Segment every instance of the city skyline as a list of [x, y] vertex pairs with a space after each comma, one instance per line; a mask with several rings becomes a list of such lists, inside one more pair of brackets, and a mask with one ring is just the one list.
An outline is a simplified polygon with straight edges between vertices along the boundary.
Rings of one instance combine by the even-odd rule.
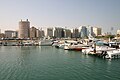
[[38, 0], [31, 1], [15, 0], [10, 1], [4, 0], [5, 1], [1, 1], [0, 6], [1, 13], [0, 18], [0, 28], [2, 31], [3, 32], [5, 30], [14, 30], [18, 29], [18, 23], [20, 19], [29, 19], [31, 26], [32, 28], [32, 26], [45, 28], [46, 27], [53, 27], [60, 26], [64, 27], [73, 28], [78, 27], [82, 25], [88, 25], [100, 27], [102, 28], [103, 32], [111, 32], [111, 27], [115, 28], [114, 29], [113, 32], [116, 33], [116, 30], [119, 29], [120, 25], [120, 4], [119, 6], [120, 2], [119, 0], [99, 0], [90, 0], [92, 1], [84, 0], [73, 0], [75, 1], [69, 0], [42, 0], [38, 1]]

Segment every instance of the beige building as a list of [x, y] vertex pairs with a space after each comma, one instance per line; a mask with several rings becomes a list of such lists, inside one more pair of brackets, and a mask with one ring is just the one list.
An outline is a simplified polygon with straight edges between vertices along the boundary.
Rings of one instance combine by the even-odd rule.
[[97, 27], [93, 27], [93, 32], [95, 36], [97, 36], [101, 35], [101, 33], [102, 29]]
[[37, 37], [36, 34], [37, 29], [35, 27], [31, 27], [30, 30], [30, 38], [36, 38]]
[[4, 33], [0, 33], [0, 38], [5, 38], [5, 34]]
[[29, 23], [28, 18], [26, 21], [22, 21], [22, 19], [19, 23], [19, 38], [29, 38], [30, 36], [30, 21]]

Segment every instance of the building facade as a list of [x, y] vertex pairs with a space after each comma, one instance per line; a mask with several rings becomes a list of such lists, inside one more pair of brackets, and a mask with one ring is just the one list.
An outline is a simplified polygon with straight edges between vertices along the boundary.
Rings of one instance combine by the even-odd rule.
[[36, 38], [39, 39], [40, 37], [40, 30], [38, 29], [36, 29]]
[[76, 29], [73, 29], [72, 33], [73, 31], [72, 35], [72, 38], [79, 38], [79, 29], [75, 28]]
[[88, 31], [86, 26], [80, 26], [79, 29], [79, 33], [81, 38], [85, 38], [88, 37]]
[[36, 38], [37, 37], [36, 34], [37, 29], [35, 27], [31, 27], [30, 30], [30, 38]]
[[22, 19], [19, 23], [19, 38], [29, 38], [30, 36], [30, 21], [29, 23], [28, 18], [26, 21], [22, 21]]
[[93, 37], [94, 35], [93, 31], [93, 27], [92, 26], [88, 26], [86, 27], [87, 29], [87, 36], [89, 37]]
[[64, 37], [67, 38], [71, 38], [71, 30], [69, 29], [64, 29]]
[[53, 29], [53, 36], [56, 38], [64, 38], [64, 29], [60, 27], [56, 27], [54, 28]]
[[53, 37], [53, 28], [47, 28], [47, 37]]
[[101, 35], [102, 29], [97, 27], [93, 27], [93, 32], [95, 36], [97, 36]]
[[5, 38], [13, 38], [15, 36], [13, 34], [16, 32], [11, 30], [6, 30], [5, 33]]
[[45, 37], [45, 33], [44, 30], [40, 29], [39, 32], [40, 30], [39, 35], [40, 36], [38, 37], [43, 38]]

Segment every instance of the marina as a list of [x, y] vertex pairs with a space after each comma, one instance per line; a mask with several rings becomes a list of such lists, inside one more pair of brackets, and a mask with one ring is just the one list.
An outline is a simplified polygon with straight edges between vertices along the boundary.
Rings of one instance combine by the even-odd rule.
[[1, 42], [1, 46], [49, 46], [54, 47], [60, 49], [74, 51], [79, 51], [86, 55], [94, 55], [98, 57], [109, 59], [118, 58], [120, 58], [120, 42], [105, 42], [101, 40], [99, 40], [95, 39], [97, 40], [92, 39], [94, 40], [86, 39], [76, 40], [68, 39], [64, 40], [66, 39], [57, 40], [49, 39], [43, 39], [39, 40], [2, 40]]
[[30, 1], [24, 0], [1, 0], [0, 5], [0, 80], [120, 80], [120, 23], [120, 0], [28, 0]]

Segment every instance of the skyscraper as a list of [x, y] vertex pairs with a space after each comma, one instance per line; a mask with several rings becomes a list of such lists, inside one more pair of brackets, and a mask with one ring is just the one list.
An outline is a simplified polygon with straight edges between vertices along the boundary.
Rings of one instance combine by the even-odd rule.
[[19, 38], [29, 38], [30, 36], [30, 21], [29, 23], [28, 18], [26, 21], [22, 21], [22, 19], [19, 23]]
[[79, 27], [80, 37], [83, 38], [88, 37], [87, 32], [87, 30], [86, 26], [81, 26]]

